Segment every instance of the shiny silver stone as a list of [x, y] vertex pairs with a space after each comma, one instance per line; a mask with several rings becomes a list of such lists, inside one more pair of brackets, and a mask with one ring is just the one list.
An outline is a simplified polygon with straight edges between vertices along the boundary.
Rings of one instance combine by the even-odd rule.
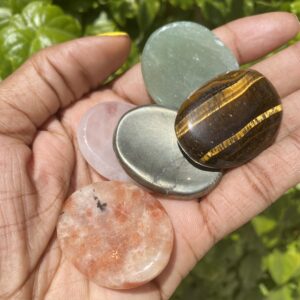
[[200, 197], [209, 192], [219, 181], [222, 175], [222, 172], [204, 170], [194, 167], [183, 155], [177, 143], [174, 126], [176, 111], [155, 105], [150, 105], [137, 108], [125, 114], [120, 121], [116, 129], [114, 139], [114, 149], [118, 158], [126, 171], [135, 181], [152, 191], [156, 192], [176, 198], [183, 198], [188, 199]]

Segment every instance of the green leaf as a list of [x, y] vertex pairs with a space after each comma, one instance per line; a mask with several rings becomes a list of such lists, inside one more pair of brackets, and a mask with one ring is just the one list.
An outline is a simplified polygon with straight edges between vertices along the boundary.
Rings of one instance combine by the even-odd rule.
[[96, 35], [101, 33], [118, 31], [118, 28], [116, 24], [109, 18], [108, 17], [107, 13], [103, 11], [103, 12], [100, 13], [99, 17], [95, 20], [93, 24], [87, 26], [85, 30], [85, 35]]
[[217, 282], [227, 277], [228, 270], [233, 266], [236, 266], [240, 260], [243, 253], [242, 254], [241, 244], [237, 243], [230, 239], [225, 239], [220, 242], [212, 249], [209, 252], [200, 262], [193, 272], [201, 280], [205, 280], [213, 282]]
[[[5, 61], [5, 63], [0, 68], [8, 70], [7, 64], [10, 64], [10, 69], [14, 70], [20, 66], [29, 56], [43, 48], [81, 36], [81, 27], [77, 20], [67, 14], [66, 16], [59, 7], [41, 2], [33, 2], [24, 8], [21, 14], [14, 15], [10, 20], [8, 25], [3, 28], [0, 32], [0, 52]], [[3, 72], [5, 75], [7, 72]]]
[[282, 1], [256, 1], [256, 12], [261, 13], [266, 12], [277, 11], [279, 10], [284, 11], [288, 11], [290, 8], [290, 3], [289, 3]]
[[[11, 17], [15, 14], [20, 13], [25, 6], [34, 1], [32, 0], [0, 0], [0, 29], [1, 29], [6, 25], [8, 24]], [[40, 2], [47, 3], [51, 3], [51, 0], [40, 0]]]
[[0, 67], [0, 81], [1, 81], [7, 77], [12, 71], [12, 67], [10, 61], [8, 61], [5, 57], [5, 56], [0, 53], [1, 58], [2, 56]]
[[254, 0], [244, 0], [244, 12], [246, 16], [252, 15], [254, 13], [255, 5]]
[[125, 26], [127, 20], [125, 19], [132, 19], [136, 17], [137, 17], [138, 13], [139, 7], [137, 0], [115, 0], [113, 1], [109, 1], [108, 3], [110, 10], [111, 15], [112, 15], [114, 20], [121, 26]]
[[264, 283], [260, 283], [258, 286], [259, 289], [261, 294], [264, 296], [266, 296], [270, 293], [269, 290]]
[[0, 29], [1, 29], [8, 24], [9, 21], [12, 15], [12, 13], [11, 9], [2, 7], [0, 7]]
[[248, 289], [257, 286], [257, 282], [258, 280], [262, 275], [261, 257], [259, 254], [255, 253], [251, 253], [246, 256], [242, 261], [240, 265], [238, 270], [240, 278], [241, 278], [243, 286], [244, 287]]
[[268, 295], [267, 300], [295, 300], [292, 294], [292, 291], [290, 287], [288, 286], [287, 286], [282, 287], [282, 288], [272, 292]]
[[195, 1], [193, 0], [169, 0], [169, 3], [174, 6], [177, 7], [181, 8], [181, 9], [185, 10], [193, 8], [193, 7], [195, 3]]
[[143, 34], [152, 24], [160, 8], [160, 1], [158, 0], [146, 1], [148, 0], [140, 0], [138, 12], [137, 17], [138, 24], [141, 32]]
[[235, 300], [263, 300], [263, 297], [261, 293], [260, 292], [258, 287], [257, 287], [250, 290], [242, 288], [240, 291], [240, 292]]
[[42, 28], [52, 29], [56, 31], [61, 31], [61, 34], [64, 34], [68, 36], [79, 36], [81, 32], [81, 28], [79, 23], [72, 17], [68, 15], [65, 15], [60, 7], [53, 5], [46, 5], [40, 2], [33, 2], [24, 8], [22, 12], [22, 16], [25, 22], [25, 26], [33, 29], [38, 30]]
[[83, 13], [96, 8], [99, 6], [99, 2], [96, 0], [54, 0], [53, 3], [58, 5], [62, 7], [65, 10], [76, 13]]
[[226, 21], [226, 17], [230, 11], [229, 10], [228, 1], [224, 1], [210, 0], [211, 1], [203, 0], [197, 0], [197, 3], [200, 8], [201, 6], [202, 13], [205, 19], [209, 21], [214, 27], [218, 26]]
[[296, 2], [295, 0], [292, 4], [291, 2], [291, 12], [295, 14], [300, 15], [300, 1], [298, 0]]
[[297, 287], [297, 292], [300, 298], [300, 277], [298, 278]]
[[[245, 5], [245, 0], [231, 0], [230, 7], [230, 11], [227, 13], [230, 18], [236, 18], [243, 17], [245, 14], [245, 10], [246, 8], [250, 9], [248, 8], [250, 7]], [[248, 2], [249, 4], [249, 1]]]
[[[30, 3], [34, 1], [35, 0], [0, 0], [0, 7], [10, 8], [12, 14], [20, 13], [23, 9], [26, 6]], [[47, 3], [51, 3], [51, 0], [40, 0], [40, 2]]]
[[267, 258], [266, 262], [267, 264], [267, 268], [273, 280], [279, 285], [285, 284], [295, 275], [296, 275], [300, 268], [300, 254], [295, 247], [291, 247], [285, 252], [281, 252], [277, 249], [272, 252]]
[[258, 216], [252, 220], [252, 224], [257, 234], [257, 235], [261, 236], [262, 235], [270, 232], [275, 228], [277, 224], [275, 220], [265, 216], [261, 215], [259, 216]]

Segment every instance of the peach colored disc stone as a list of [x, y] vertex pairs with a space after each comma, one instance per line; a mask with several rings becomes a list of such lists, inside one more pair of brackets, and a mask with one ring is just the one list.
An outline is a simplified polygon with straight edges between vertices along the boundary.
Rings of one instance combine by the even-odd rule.
[[173, 231], [170, 219], [159, 201], [148, 193], [133, 184], [108, 181], [93, 184], [85, 187], [71, 195], [66, 202], [57, 226], [57, 234], [61, 248], [65, 255], [75, 266], [81, 272], [97, 284], [104, 287], [115, 289], [127, 289], [136, 287], [146, 283], [158, 276], [168, 263], [173, 248]]
[[114, 131], [120, 119], [126, 112], [135, 107], [134, 105], [124, 102], [101, 102], [87, 111], [81, 120], [77, 130], [77, 137], [80, 150], [86, 160], [98, 173], [107, 179], [111, 180], [126, 181], [130, 181], [129, 177], [123, 169], [115, 155], [113, 148], [113, 137]]

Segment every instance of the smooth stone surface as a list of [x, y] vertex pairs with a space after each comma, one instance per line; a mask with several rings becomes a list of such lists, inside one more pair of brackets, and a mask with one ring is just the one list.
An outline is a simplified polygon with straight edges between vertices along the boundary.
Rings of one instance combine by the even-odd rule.
[[124, 102], [102, 102], [89, 110], [83, 117], [80, 122], [77, 132], [77, 136], [80, 150], [82, 154], [89, 164], [102, 176], [110, 180], [128, 181], [129, 177], [123, 169], [115, 155], [112, 144], [113, 144], [113, 134], [119, 120], [126, 112], [135, 107], [134, 105]]
[[147, 90], [155, 102], [164, 106], [177, 109], [188, 96], [197, 88], [218, 75], [239, 68], [238, 62], [231, 51], [209, 30], [205, 27], [196, 23], [190, 22], [175, 22], [167, 25], [159, 29], [152, 34], [145, 45], [142, 56], [142, 71]]
[[261, 74], [253, 70], [238, 70], [218, 77], [200, 88], [187, 99], [178, 111], [175, 128], [179, 143], [186, 155], [194, 162], [207, 167], [219, 169], [237, 167], [252, 159], [272, 144], [279, 128], [282, 116], [282, 108], [279, 96], [272, 84]]
[[185, 199], [200, 197], [207, 193], [217, 184], [221, 177], [222, 173], [202, 170], [193, 166], [183, 155], [178, 145], [174, 127], [176, 112], [172, 110], [155, 105], [137, 108], [125, 114], [120, 121], [115, 133], [114, 146], [117, 155], [125, 169], [132, 178], [140, 184], [152, 191], [156, 192], [176, 198], [187, 198]]
[[95, 183], [85, 187], [71, 195], [65, 204], [57, 226], [57, 232], [59, 243], [64, 254], [74, 265], [77, 269], [98, 285], [114, 289], [128, 289], [142, 285], [156, 277], [164, 269], [168, 262], [172, 251], [173, 243], [173, 231], [171, 221], [159, 201], [148, 193], [133, 184], [109, 181]]

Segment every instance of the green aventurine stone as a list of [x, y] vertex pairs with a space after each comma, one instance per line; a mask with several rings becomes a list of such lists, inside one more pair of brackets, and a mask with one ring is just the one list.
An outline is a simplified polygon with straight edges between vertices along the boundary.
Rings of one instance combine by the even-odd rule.
[[208, 81], [220, 74], [239, 68], [238, 62], [231, 51], [209, 30], [201, 25], [191, 22], [176, 22], [167, 25], [159, 29], [152, 34], [148, 40], [143, 51], [142, 58], [142, 70], [144, 79], [148, 92], [156, 103], [170, 108], [177, 109], [188, 96], [195, 90]]

